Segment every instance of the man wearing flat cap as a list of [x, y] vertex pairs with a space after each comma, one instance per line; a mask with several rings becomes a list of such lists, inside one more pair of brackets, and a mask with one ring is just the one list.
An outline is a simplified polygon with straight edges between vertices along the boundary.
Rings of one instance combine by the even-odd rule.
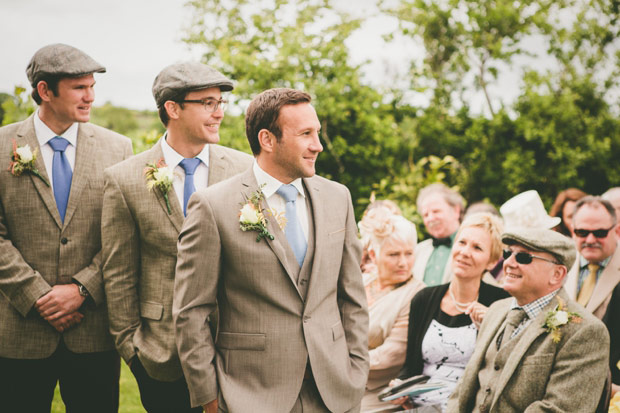
[[159, 73], [152, 86], [161, 119], [168, 131], [154, 147], [105, 171], [105, 183], [102, 237], [103, 241], [104, 279], [110, 317], [110, 327], [118, 350], [130, 367], [138, 383], [143, 404], [148, 412], [177, 412], [202, 411], [190, 407], [188, 388], [182, 372], [176, 347], [171, 313], [177, 251], [177, 239], [182, 226], [189, 198], [194, 191], [214, 184], [247, 169], [253, 160], [250, 155], [217, 145], [226, 102], [222, 97], [222, 92], [233, 90], [232, 82], [217, 70], [196, 61], [170, 65]]
[[489, 412], [499, 413], [541, 411], [594, 412], [601, 397], [607, 375], [609, 348], [609, 336], [604, 325], [581, 306], [569, 298], [562, 287], [567, 271], [574, 263], [576, 252], [570, 239], [552, 230], [527, 228], [515, 228], [501, 236], [507, 248], [504, 252], [504, 287], [513, 297], [496, 302], [489, 309], [481, 326], [474, 352], [456, 389], [450, 398], [447, 411], [452, 413]]
[[0, 128], [0, 292], [0, 398], [3, 412], [50, 412], [55, 385], [60, 382], [61, 394], [68, 411], [113, 412], [118, 411], [118, 384], [120, 361], [109, 332], [101, 269], [101, 240], [100, 236], [104, 169], [130, 156], [132, 152], [130, 139], [88, 122], [94, 97], [94, 73], [103, 73], [106, 69], [79, 49], [63, 44], [52, 44], [37, 51], [25, 71], [33, 88], [32, 95], [39, 107], [27, 120]]

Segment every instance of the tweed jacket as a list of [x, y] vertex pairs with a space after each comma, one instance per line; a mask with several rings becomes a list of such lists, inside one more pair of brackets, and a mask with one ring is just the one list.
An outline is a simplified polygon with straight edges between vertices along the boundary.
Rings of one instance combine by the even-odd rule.
[[[37, 359], [51, 356], [62, 337], [69, 350], [79, 353], [104, 351], [114, 349], [109, 333], [101, 270], [101, 248], [100, 235], [104, 169], [130, 156], [132, 152], [130, 139], [89, 123], [79, 123], [76, 150], [76, 157], [71, 188], [64, 223], [60, 219], [53, 192], [41, 179], [27, 172], [16, 178], [7, 168], [13, 151], [13, 140], [19, 146], [28, 145], [39, 154], [34, 165], [43, 177], [50, 183], [35, 132], [33, 118], [36, 114], [23, 121], [0, 128], [0, 292], [0, 356], [23, 359]], [[68, 284], [74, 280], [85, 286], [91, 296], [79, 310], [84, 314], [83, 321], [62, 333], [57, 332], [32, 306], [56, 284]]]
[[[177, 251], [177, 242], [184, 218], [181, 205], [172, 187], [168, 193], [171, 210], [169, 215], [162, 192], [157, 189], [149, 190], [143, 170], [148, 163], [156, 163], [163, 155], [160, 141], [150, 149], [110, 168], [105, 171], [104, 210], [102, 219], [103, 273], [110, 323], [110, 329], [119, 353], [127, 362], [137, 355], [150, 376], [161, 381], [172, 381], [181, 377], [182, 373], [176, 350], [172, 320], [172, 303]], [[218, 145], [209, 145], [209, 186], [247, 169], [252, 162], [250, 155]]]
[[[617, 247], [608, 264], [601, 273], [590, 298], [585, 308], [596, 316], [597, 318], [602, 319], [606, 311], [614, 289], [620, 281], [620, 248]], [[567, 279], [565, 286], [567, 292], [572, 299], [576, 299], [577, 293], [579, 268], [581, 256], [578, 254], [575, 263], [567, 275]]]
[[[580, 323], [571, 322], [560, 327], [561, 341], [555, 344], [543, 326], [546, 314], [557, 306], [559, 300], [555, 297], [530, 324], [515, 338], [518, 342], [506, 362], [500, 375], [490, 409], [491, 413], [530, 412], [594, 412], [601, 396], [607, 374], [609, 351], [609, 335], [604, 325], [567, 296], [563, 289], [557, 294], [567, 305], [569, 311], [576, 312], [583, 317]], [[510, 309], [512, 297], [494, 303], [489, 309], [482, 324], [474, 352], [456, 389], [449, 399], [447, 411], [464, 413], [472, 411], [479, 390], [478, 373], [482, 367], [488, 347], [495, 344], [495, 338]]]
[[[349, 192], [344, 186], [317, 176], [302, 180], [312, 207], [314, 246], [311, 267], [305, 300], [300, 292], [295, 275], [299, 268], [284, 234], [274, 219], [268, 219], [268, 230], [275, 238], [257, 241], [257, 232], [240, 230], [239, 211], [244, 201], [259, 189], [251, 168], [242, 174], [193, 195], [180, 237], [173, 308], [178, 348], [193, 407], [204, 404], [216, 398], [232, 412], [290, 412], [299, 394], [306, 367], [310, 368], [322, 400], [330, 411], [342, 412], [357, 408], [363, 395], [368, 373], [368, 312], [360, 269], [361, 251]], [[204, 320], [216, 309], [216, 299], [220, 316], [217, 337], [212, 337]]]

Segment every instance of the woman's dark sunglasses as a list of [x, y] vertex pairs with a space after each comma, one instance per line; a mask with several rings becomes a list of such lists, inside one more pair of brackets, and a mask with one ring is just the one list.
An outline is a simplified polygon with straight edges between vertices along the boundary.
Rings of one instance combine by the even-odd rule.
[[515, 259], [517, 263], [526, 265], [531, 263], [534, 258], [540, 259], [549, 262], [560, 265], [558, 262], [542, 257], [530, 254], [526, 252], [515, 252], [508, 249], [503, 249], [503, 257], [505, 261], [513, 254], [515, 254]]
[[574, 229], [574, 234], [581, 238], [585, 238], [591, 233], [597, 238], [603, 238], [607, 237], [608, 233], [612, 228], [613, 230], [613, 225], [611, 228], [607, 229], [588, 230], [584, 229]]

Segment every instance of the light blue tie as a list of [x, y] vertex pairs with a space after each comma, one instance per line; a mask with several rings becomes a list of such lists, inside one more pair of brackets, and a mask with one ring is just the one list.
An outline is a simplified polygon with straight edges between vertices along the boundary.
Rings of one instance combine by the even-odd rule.
[[197, 158], [186, 158], [181, 161], [179, 165], [184, 169], [185, 173], [184, 187], [183, 204], [183, 211], [185, 217], [188, 202], [191, 195], [195, 192], [194, 177], [194, 173], [201, 161]]
[[49, 145], [54, 151], [52, 167], [53, 191], [60, 217], [62, 222], [64, 223], [67, 205], [71, 187], [72, 177], [72, 170], [68, 161], [65, 155], [65, 151], [70, 142], [62, 137], [56, 136], [48, 141]]
[[307, 249], [307, 243], [297, 216], [296, 205], [296, 200], [298, 192], [297, 188], [290, 184], [283, 185], [275, 192], [278, 194], [286, 201], [285, 208], [286, 223], [285, 230], [286, 237], [293, 251], [299, 265], [301, 267], [304, 261]]

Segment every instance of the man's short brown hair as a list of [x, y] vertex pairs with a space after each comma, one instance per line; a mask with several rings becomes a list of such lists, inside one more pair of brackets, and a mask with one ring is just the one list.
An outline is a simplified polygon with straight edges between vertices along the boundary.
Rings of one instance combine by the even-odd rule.
[[273, 133], [278, 141], [282, 138], [282, 132], [278, 123], [279, 114], [282, 107], [288, 105], [293, 105], [311, 102], [311, 96], [307, 93], [299, 90], [284, 88], [274, 88], [262, 92], [253, 99], [248, 108], [245, 116], [246, 136], [254, 155], [258, 155], [261, 150], [258, 135], [261, 130], [265, 129]]

